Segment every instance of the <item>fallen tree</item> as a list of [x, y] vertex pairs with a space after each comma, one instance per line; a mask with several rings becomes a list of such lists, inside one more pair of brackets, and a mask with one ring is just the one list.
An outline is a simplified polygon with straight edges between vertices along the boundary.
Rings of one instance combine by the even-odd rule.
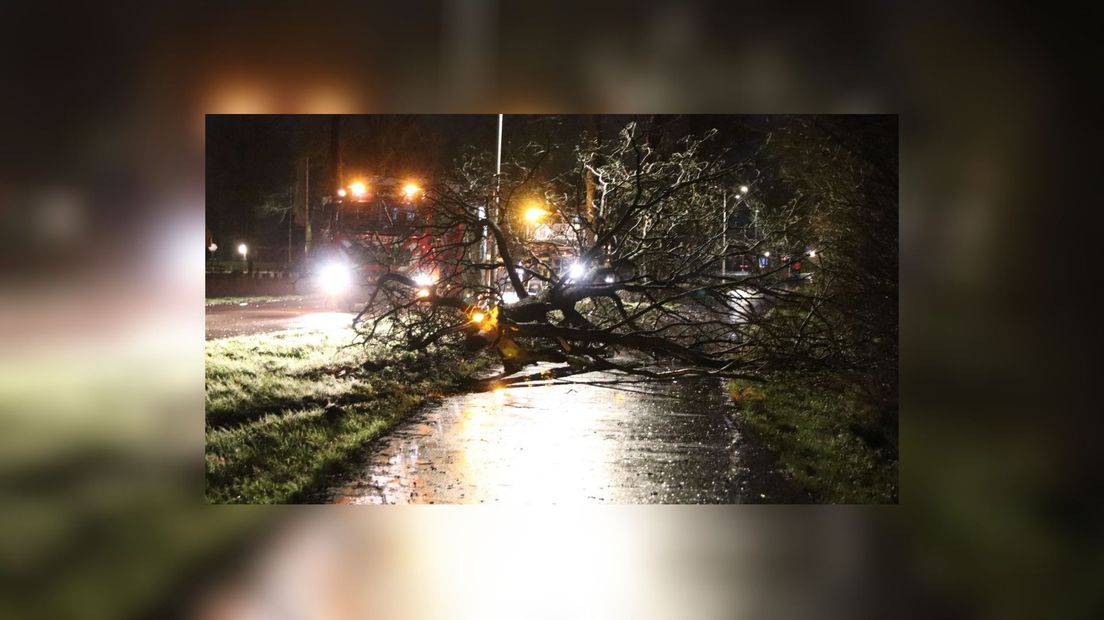
[[[882, 350], [860, 350], [873, 339], [893, 338], [892, 367], [896, 369], [896, 159], [891, 178], [871, 179], [886, 167], [838, 138], [817, 118], [765, 123], [735, 139], [730, 131], [712, 130], [693, 136], [677, 123], [628, 122], [610, 139], [582, 131], [569, 142], [554, 136], [512, 152], [497, 175], [489, 153], [471, 152], [459, 161], [452, 177], [428, 186], [413, 229], [424, 252], [415, 258], [413, 271], [384, 273], [354, 324], [361, 338], [415, 351], [434, 345], [493, 351], [501, 360], [504, 371], [485, 385], [498, 385], [604, 370], [656, 380], [692, 376], [759, 379], [779, 371], [861, 367]], [[894, 274], [863, 283], [877, 297], [893, 298], [892, 334], [868, 321], [871, 309], [849, 303], [855, 268], [861, 263], [843, 252], [850, 235], [872, 235], [893, 248]], [[892, 208], [892, 214], [863, 229], [862, 210]], [[554, 364], [534, 374], [519, 374], [540, 361]], [[364, 251], [386, 253], [389, 245], [381, 240]]]

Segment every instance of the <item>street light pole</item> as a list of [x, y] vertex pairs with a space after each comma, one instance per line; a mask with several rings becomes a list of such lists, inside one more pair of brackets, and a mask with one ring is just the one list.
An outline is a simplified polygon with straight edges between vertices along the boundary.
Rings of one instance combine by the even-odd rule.
[[304, 258], [309, 257], [312, 238], [310, 203], [310, 157], [308, 156], [305, 161], [304, 196], [305, 235], [304, 248]]
[[[502, 143], [504, 115], [499, 113], [496, 152], [496, 170], [494, 200], [494, 206], [487, 215], [488, 222], [496, 221], [500, 212], [500, 186]], [[484, 227], [483, 234], [487, 240], [488, 250], [486, 260], [493, 265], [495, 261], [496, 250], [493, 237], [489, 234], [488, 227]], [[485, 271], [486, 277], [485, 285], [489, 287], [493, 286], [496, 269], [492, 268]]]
[[727, 190], [724, 190], [722, 197], [722, 256], [721, 273], [722, 277], [726, 277], [727, 244]]

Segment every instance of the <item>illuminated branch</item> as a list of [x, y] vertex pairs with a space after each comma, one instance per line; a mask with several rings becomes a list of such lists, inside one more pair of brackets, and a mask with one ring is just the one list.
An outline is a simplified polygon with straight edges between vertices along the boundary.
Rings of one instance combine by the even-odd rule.
[[[501, 357], [505, 377], [539, 361], [560, 364], [558, 378], [598, 369], [657, 381], [685, 376], [756, 377], [773, 371], [863, 364], [862, 350], [873, 338], [861, 334], [863, 325], [879, 321], [839, 292], [858, 286], [846, 263], [832, 263], [852, 243], [849, 231], [832, 220], [839, 211], [855, 214], [846, 226], [863, 227], [861, 203], [873, 180], [887, 177], [879, 164], [877, 174], [865, 175], [862, 160], [835, 152], [828, 161], [804, 133], [765, 131], [743, 145], [717, 144], [718, 132], [672, 138], [660, 144], [631, 122], [616, 140], [599, 145], [591, 141], [522, 148], [495, 177], [492, 158], [474, 151], [459, 161], [451, 176], [426, 189], [424, 220], [410, 238], [431, 249], [412, 260], [410, 269], [437, 275], [430, 287], [398, 269], [379, 276], [370, 300], [355, 320], [364, 338], [382, 339], [413, 351], [439, 345], [492, 350]], [[552, 217], [541, 241], [519, 234], [523, 200], [536, 195]], [[374, 251], [392, 250], [395, 242], [379, 237], [363, 241]], [[490, 236], [502, 261], [485, 261], [482, 244]], [[494, 219], [483, 210], [497, 190], [501, 209]], [[589, 174], [600, 183], [588, 194], [579, 174]], [[870, 228], [866, 234], [885, 246], [881, 237], [888, 228]], [[588, 212], [587, 200], [599, 202], [602, 208]], [[769, 190], [767, 178], [777, 178], [779, 186]], [[814, 244], [821, 254], [806, 253]]]

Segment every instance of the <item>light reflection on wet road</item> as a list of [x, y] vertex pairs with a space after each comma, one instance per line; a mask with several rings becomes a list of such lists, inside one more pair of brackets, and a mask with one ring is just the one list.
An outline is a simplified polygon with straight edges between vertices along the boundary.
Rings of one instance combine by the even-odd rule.
[[205, 316], [205, 336], [207, 340], [245, 335], [297, 329], [324, 330], [335, 330], [349, 328], [356, 313], [335, 310], [333, 304], [327, 304], [325, 300], [299, 299], [285, 300], [277, 299], [270, 301], [255, 301], [206, 307]]
[[[562, 504], [577, 503], [789, 503], [810, 501], [772, 470], [771, 458], [742, 437], [734, 410], [717, 381], [682, 381], [678, 383], [629, 385], [623, 389], [573, 384], [559, 384], [505, 389], [456, 397], [421, 412], [370, 447], [368, 460], [352, 480], [331, 490], [333, 502], [354, 504], [451, 503]], [[609, 381], [610, 375], [596, 373], [578, 379], [582, 381]]]

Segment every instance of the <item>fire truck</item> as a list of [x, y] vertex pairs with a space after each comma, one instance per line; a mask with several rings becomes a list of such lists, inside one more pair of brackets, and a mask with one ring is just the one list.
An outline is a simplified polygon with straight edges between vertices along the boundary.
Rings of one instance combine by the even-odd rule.
[[[314, 218], [320, 229], [320, 242], [314, 246], [309, 268], [317, 291], [326, 295], [335, 306], [355, 307], [370, 295], [369, 284], [385, 273], [402, 273], [419, 285], [430, 286], [441, 278], [440, 266], [454, 263], [458, 257], [446, 253], [460, 251], [464, 230], [458, 227], [443, 233], [432, 228], [432, 210], [427, 207], [424, 187], [413, 181], [391, 178], [367, 178], [347, 183], [331, 197], [327, 197]], [[523, 261], [522, 283], [530, 294], [537, 294], [546, 287], [550, 277], [583, 278], [587, 267], [575, 261], [576, 253], [570, 241], [572, 227], [549, 216], [537, 222], [535, 217], [525, 225], [524, 238], [529, 241], [534, 257]], [[504, 270], [499, 268], [492, 277], [506, 304], [517, 302], [517, 295], [508, 282]]]
[[399, 272], [428, 285], [436, 279], [435, 266], [437, 262], [432, 234], [427, 228], [430, 216], [424, 207], [425, 191], [419, 184], [406, 180], [379, 177], [354, 180], [324, 200], [320, 210], [312, 219], [320, 228], [320, 242], [315, 244], [308, 269], [315, 284], [315, 290], [327, 296], [337, 305], [354, 304], [367, 296], [366, 285], [384, 272]]

